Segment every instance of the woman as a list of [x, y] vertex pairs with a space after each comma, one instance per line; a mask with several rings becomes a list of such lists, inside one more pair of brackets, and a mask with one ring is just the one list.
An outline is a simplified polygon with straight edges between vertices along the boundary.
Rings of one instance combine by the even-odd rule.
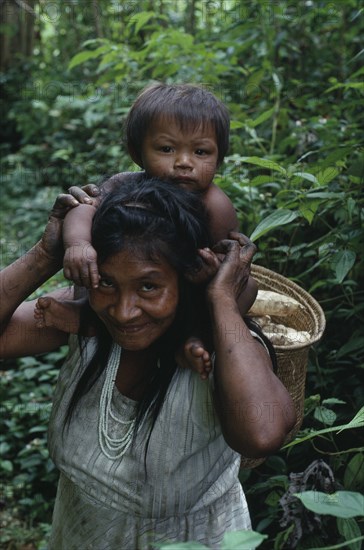
[[[270, 356], [261, 341], [249, 330], [239, 314], [236, 300], [245, 287], [255, 246], [236, 233], [213, 250], [208, 248], [204, 210], [197, 196], [155, 179], [138, 185], [123, 183], [119, 193], [106, 198], [95, 215], [93, 227], [93, 245], [97, 252], [101, 279], [98, 288], [89, 291], [90, 312], [97, 320], [97, 337], [69, 337], [70, 353], [59, 375], [50, 422], [49, 439], [50, 454], [61, 472], [54, 514], [50, 549], [147, 549], [160, 542], [195, 540], [217, 549], [225, 532], [250, 528], [250, 520], [244, 495], [237, 477], [241, 454], [253, 457], [264, 456], [280, 447], [295, 420], [294, 408], [287, 391], [273, 373]], [[68, 335], [55, 329], [35, 329], [32, 302], [23, 301], [62, 266], [61, 230], [63, 217], [69, 203], [67, 198], [57, 200], [41, 241], [22, 258], [1, 272], [2, 303], [0, 313], [3, 330], [0, 342], [2, 357], [13, 357], [51, 351], [67, 342]], [[213, 373], [205, 383], [197, 373], [179, 368], [174, 359], [176, 350], [193, 328], [206, 328], [202, 300], [206, 303], [215, 361]], [[201, 267], [210, 273], [210, 281], [204, 290], [189, 282]], [[221, 251], [225, 256], [221, 263], [216, 255]]]

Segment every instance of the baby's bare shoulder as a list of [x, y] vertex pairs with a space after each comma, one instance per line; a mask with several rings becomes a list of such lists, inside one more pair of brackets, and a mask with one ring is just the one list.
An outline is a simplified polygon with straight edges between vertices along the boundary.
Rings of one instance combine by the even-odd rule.
[[204, 195], [204, 203], [208, 212], [210, 220], [210, 231], [214, 242], [217, 242], [222, 239], [225, 239], [230, 231], [237, 231], [239, 227], [238, 221], [235, 209], [230, 199], [219, 187], [212, 183]]

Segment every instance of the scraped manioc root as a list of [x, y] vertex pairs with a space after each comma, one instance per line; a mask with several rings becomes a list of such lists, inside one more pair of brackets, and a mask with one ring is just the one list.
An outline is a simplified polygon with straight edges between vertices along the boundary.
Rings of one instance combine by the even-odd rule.
[[272, 317], [279, 317], [281, 320], [290, 316], [299, 314], [303, 307], [299, 302], [292, 298], [272, 291], [259, 290], [257, 298], [249, 312], [249, 314], [261, 327], [264, 333], [274, 345], [278, 345], [282, 346], [296, 344], [305, 344], [310, 342], [310, 334], [306, 331], [299, 331], [289, 326], [272, 321]]
[[276, 324], [272, 323], [266, 325], [263, 330], [264, 334], [269, 338], [272, 343], [278, 345], [301, 344], [310, 343], [310, 334], [306, 331], [299, 331], [291, 327], [287, 327], [281, 324]]
[[282, 317], [294, 314], [303, 309], [303, 306], [296, 300], [288, 296], [271, 291], [262, 290], [258, 290], [257, 297], [249, 312], [249, 315], [256, 317], [256, 316], [269, 315]]

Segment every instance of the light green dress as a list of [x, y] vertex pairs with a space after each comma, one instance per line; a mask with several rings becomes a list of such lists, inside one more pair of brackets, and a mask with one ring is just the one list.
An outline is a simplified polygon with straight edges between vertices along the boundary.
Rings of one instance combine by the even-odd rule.
[[[98, 422], [100, 394], [104, 379], [104, 373], [82, 400], [76, 410], [69, 428], [62, 433], [64, 416], [74, 388], [82, 372], [77, 337], [71, 337], [69, 357], [61, 370], [56, 389], [49, 430], [49, 447], [51, 456], [61, 473], [57, 494], [49, 550], [151, 550], [156, 543], [171, 542], [198, 541], [214, 549], [219, 548], [225, 532], [250, 528], [250, 519], [244, 494], [238, 479], [240, 456], [225, 444], [212, 401], [212, 381], [202, 381], [195, 372], [177, 368], [150, 438], [146, 461], [144, 461], [145, 444], [148, 432], [148, 423], [143, 424], [137, 435], [135, 443], [121, 459], [111, 460], [102, 453], [98, 438]], [[136, 402], [122, 395], [115, 386], [113, 394], [113, 407], [122, 418], [131, 419], [135, 416]], [[96, 344], [93, 338], [87, 341], [86, 350], [88, 360]]]

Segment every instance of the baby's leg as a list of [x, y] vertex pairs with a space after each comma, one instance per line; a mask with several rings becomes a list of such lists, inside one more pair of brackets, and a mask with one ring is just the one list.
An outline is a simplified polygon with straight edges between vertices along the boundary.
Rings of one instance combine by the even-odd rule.
[[190, 337], [184, 345], [183, 350], [179, 357], [181, 366], [192, 369], [199, 373], [201, 379], [205, 381], [208, 377], [212, 367], [210, 353], [206, 349], [202, 341], [195, 337]]
[[37, 328], [42, 328], [49, 327], [57, 329], [67, 333], [78, 334], [80, 327], [80, 310], [85, 303], [85, 299], [75, 300], [59, 301], [51, 297], [42, 297], [37, 300], [34, 312], [34, 316]]

